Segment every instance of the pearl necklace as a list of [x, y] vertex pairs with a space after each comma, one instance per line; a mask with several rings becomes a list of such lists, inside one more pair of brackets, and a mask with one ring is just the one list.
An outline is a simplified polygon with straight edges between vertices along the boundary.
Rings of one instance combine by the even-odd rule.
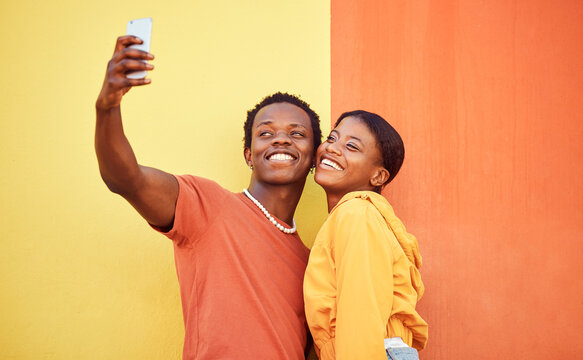
[[293, 228], [287, 228], [280, 224], [265, 208], [262, 204], [249, 193], [247, 189], [243, 189], [244, 194], [259, 208], [270, 222], [278, 229], [286, 234], [290, 234], [295, 233], [297, 229], [294, 217], [292, 218], [293, 224]]

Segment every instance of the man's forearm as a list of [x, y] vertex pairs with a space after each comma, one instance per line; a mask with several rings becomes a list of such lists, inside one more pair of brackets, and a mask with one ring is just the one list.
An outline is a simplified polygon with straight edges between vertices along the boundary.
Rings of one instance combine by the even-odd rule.
[[101, 109], [97, 105], [96, 113], [95, 147], [101, 176], [107, 186], [111, 191], [122, 195], [133, 192], [139, 186], [139, 182], [142, 181], [142, 174], [131, 146], [124, 133], [122, 124], [120, 107], [115, 107], [107, 110]]

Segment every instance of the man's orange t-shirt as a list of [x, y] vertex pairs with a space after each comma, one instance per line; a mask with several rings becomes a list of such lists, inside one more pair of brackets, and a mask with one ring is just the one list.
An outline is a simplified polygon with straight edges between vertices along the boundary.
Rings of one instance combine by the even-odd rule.
[[297, 234], [285, 234], [276, 228], [255, 205], [243, 194], [230, 192], [212, 181], [203, 178], [186, 175], [176, 177], [180, 186], [173, 227], [166, 235], [173, 240], [176, 266], [180, 288], [185, 328], [183, 359], [304, 359], [304, 348], [306, 344], [306, 325], [302, 292], [303, 278], [309, 252]]

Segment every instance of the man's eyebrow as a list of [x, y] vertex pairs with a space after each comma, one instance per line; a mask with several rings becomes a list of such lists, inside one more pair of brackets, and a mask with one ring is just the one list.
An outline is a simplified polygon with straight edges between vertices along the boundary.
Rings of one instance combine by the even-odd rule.
[[273, 123], [273, 121], [269, 120], [265, 120], [255, 125], [258, 127], [262, 125], [269, 125]]
[[306, 128], [306, 126], [298, 123], [293, 123], [289, 125], [291, 126], [289, 127], [299, 127]]
[[[265, 120], [260, 122], [255, 125], [257, 127], [264, 125], [269, 125], [273, 124], [273, 121], [271, 120]], [[298, 123], [292, 123], [287, 126], [289, 127], [298, 127], [307, 128], [305, 125]]]

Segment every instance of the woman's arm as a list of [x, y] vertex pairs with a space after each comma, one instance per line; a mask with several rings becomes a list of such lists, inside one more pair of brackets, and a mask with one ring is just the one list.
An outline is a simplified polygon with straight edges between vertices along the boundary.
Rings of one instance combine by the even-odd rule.
[[387, 226], [380, 214], [369, 201], [354, 200], [337, 209], [337, 227], [334, 238], [334, 253], [336, 265], [337, 305], [335, 345], [336, 360], [360, 359], [387, 360], [383, 341], [393, 302], [393, 283], [392, 256], [390, 243], [386, 237]]

